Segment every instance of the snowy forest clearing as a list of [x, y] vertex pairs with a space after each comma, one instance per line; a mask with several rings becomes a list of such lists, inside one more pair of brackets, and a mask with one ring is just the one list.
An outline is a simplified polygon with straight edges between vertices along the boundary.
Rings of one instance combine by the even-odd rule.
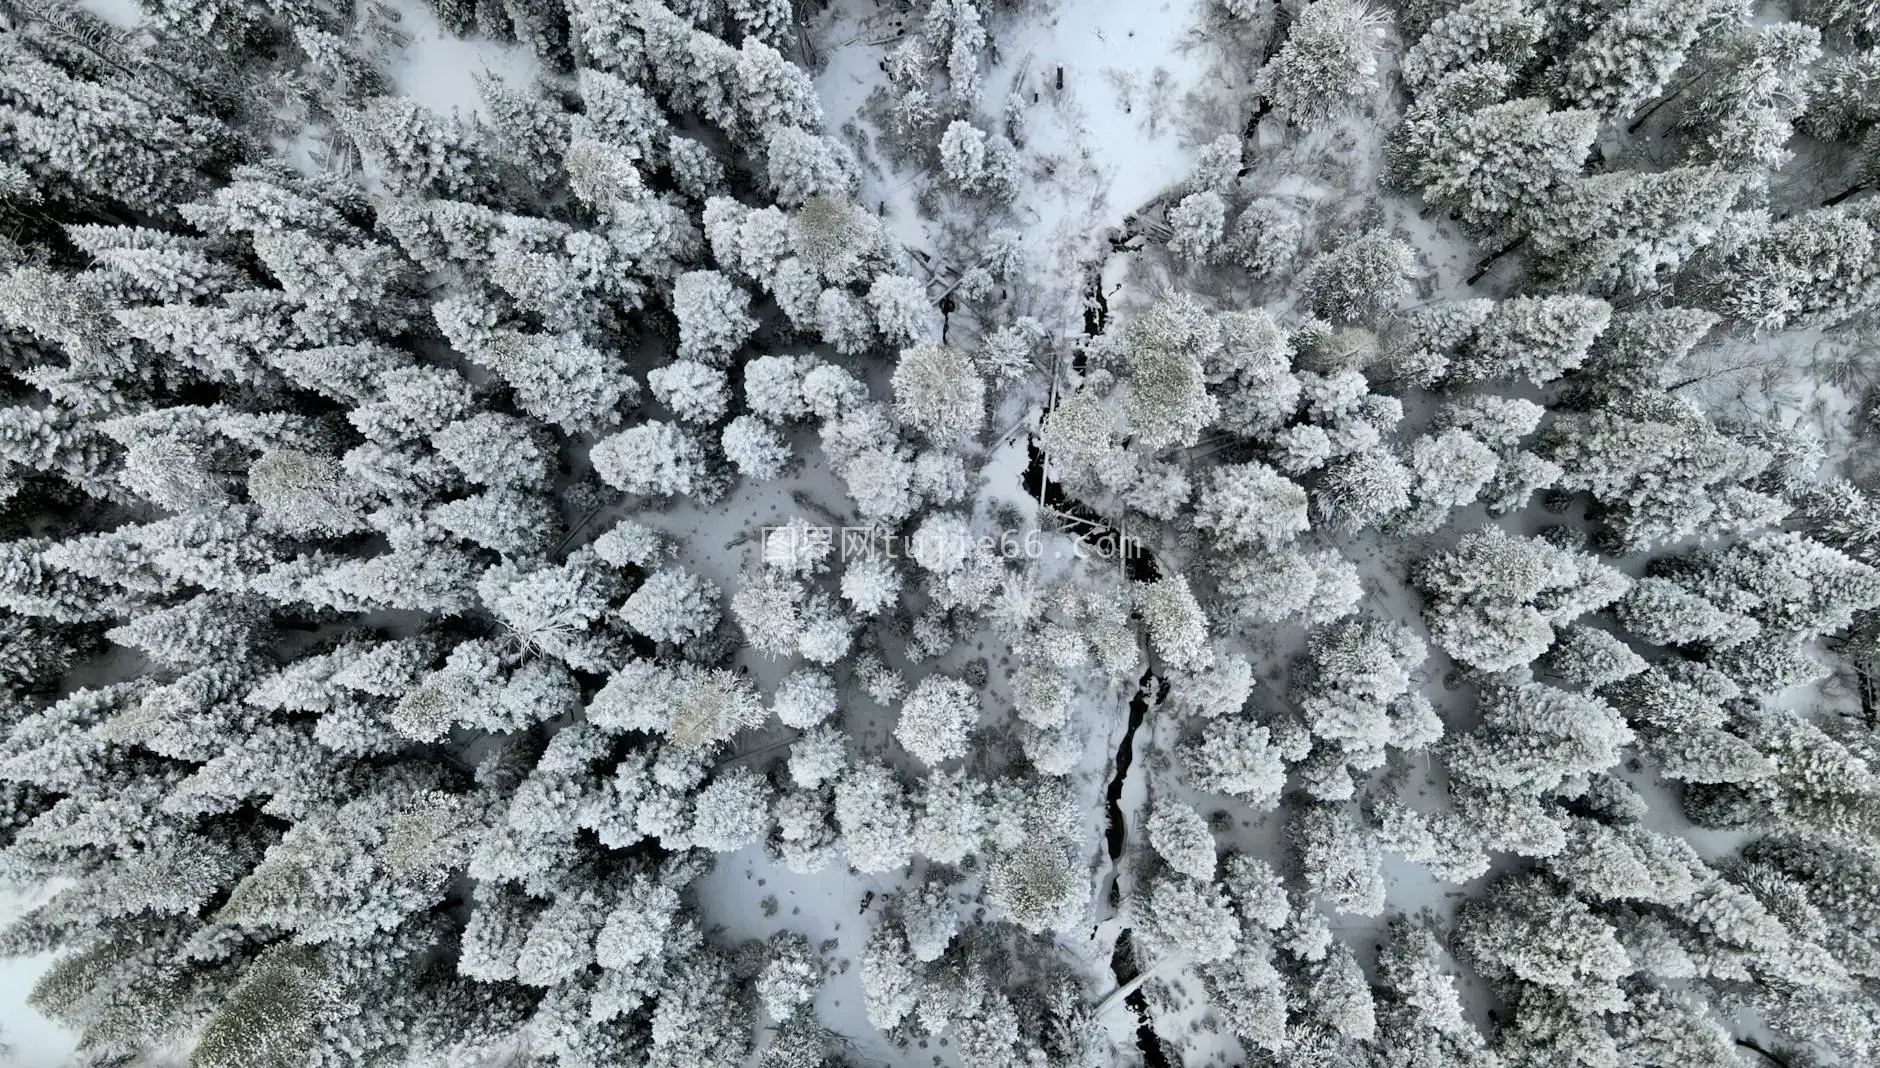
[[[1098, 0], [1056, 0], [996, 16], [980, 93], [987, 109], [1018, 129], [1019, 180], [1011, 203], [987, 220], [1020, 232], [1026, 265], [1015, 306], [1070, 335], [1083, 317], [1083, 268], [1102, 257], [1110, 232], [1188, 174], [1198, 140], [1193, 96], [1202, 85], [1208, 47], [1197, 34], [1192, 0], [1118, 4]], [[876, 206], [899, 243], [930, 256], [935, 288], [951, 285], [969, 264], [941, 253], [961, 246], [957, 227], [979, 225], [981, 220], [951, 210], [944, 177], [884, 151], [869, 110], [881, 104], [883, 60], [916, 22], [915, 12], [865, 1], [832, 4], [821, 37], [834, 43], [816, 83], [832, 128], [861, 131], [861, 203]], [[1210, 90], [1231, 93], [1236, 86], [1216, 84]]]

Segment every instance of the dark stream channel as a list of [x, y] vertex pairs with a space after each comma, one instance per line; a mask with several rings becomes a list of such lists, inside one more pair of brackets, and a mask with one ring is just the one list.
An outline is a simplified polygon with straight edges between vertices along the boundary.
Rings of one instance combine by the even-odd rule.
[[[1125, 575], [1133, 582], [1155, 581], [1161, 577], [1159, 566], [1147, 548], [1093, 508], [1070, 495], [1058, 482], [1049, 478], [1044, 455], [1034, 436], [1027, 441], [1029, 463], [1024, 484], [1038, 486], [1040, 503], [1086, 523], [1098, 533], [1109, 532], [1108, 541], [1120, 555]], [[1118, 867], [1126, 846], [1127, 828], [1122, 802], [1125, 781], [1133, 763], [1136, 733], [1145, 721], [1151, 695], [1160, 685], [1152, 670], [1145, 672], [1130, 703], [1126, 730], [1116, 750], [1113, 775], [1106, 788], [1106, 842], [1113, 869]], [[1124, 998], [1137, 1020], [1137, 1043], [1145, 1068], [1170, 1068], [1170, 1063], [1154, 1031], [1144, 992], [1140, 987]], [[1086, 286], [1085, 335], [1093, 337], [1104, 332], [1109, 312], [1099, 267], [1090, 272]], [[1138, 976], [1127, 930], [1117, 942], [1111, 968], [1120, 987]], [[1117, 882], [1111, 882], [1112, 905], [1119, 904]], [[1073, 366], [1082, 369], [1083, 357], [1081, 348], [1073, 358]]]

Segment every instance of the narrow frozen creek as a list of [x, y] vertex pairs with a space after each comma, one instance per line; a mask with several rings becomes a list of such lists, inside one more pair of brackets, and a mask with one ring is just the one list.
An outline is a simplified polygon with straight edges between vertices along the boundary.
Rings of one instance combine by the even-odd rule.
[[[1127, 850], [1131, 821], [1140, 817], [1147, 792], [1140, 781], [1132, 781], [1132, 772], [1140, 778], [1142, 765], [1136, 759], [1139, 732], [1147, 721], [1151, 702], [1163, 687], [1153, 667], [1145, 670], [1128, 705], [1127, 722], [1116, 749], [1105, 791], [1106, 819], [1105, 842], [1110, 873], [1105, 903], [1113, 916], [1122, 906], [1122, 863]], [[1128, 934], [1124, 929], [1113, 948], [1110, 965], [1118, 990], [1129, 988], [1123, 1004], [1134, 1014], [1136, 1043], [1145, 1068], [1167, 1068], [1169, 1062], [1156, 1035]], [[1049, 477], [1045, 455], [1034, 436], [1027, 440], [1028, 466], [1022, 484], [1037, 486], [1040, 505], [1083, 521], [1096, 531], [1116, 531], [1116, 525], [1096, 509], [1069, 494], [1061, 484]], [[1092, 338], [1103, 333], [1108, 321], [1108, 302], [1101, 282], [1110, 258], [1126, 249], [1114, 243], [1112, 253], [1089, 269], [1083, 289], [1085, 295], [1084, 334]], [[1117, 534], [1116, 543], [1125, 575], [1133, 582], [1151, 582], [1161, 577], [1161, 569], [1145, 544]]]

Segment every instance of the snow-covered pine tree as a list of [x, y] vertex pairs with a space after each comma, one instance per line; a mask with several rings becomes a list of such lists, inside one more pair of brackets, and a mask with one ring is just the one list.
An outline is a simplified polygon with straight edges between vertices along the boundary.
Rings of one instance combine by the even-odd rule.
[[1497, 94], [1463, 93], [1481, 101], [1458, 108], [1446, 97], [1465, 88], [1462, 79], [1490, 72], [1467, 67], [1421, 95], [1396, 136], [1392, 169], [1396, 181], [1421, 190], [1428, 203], [1452, 212], [1472, 229], [1506, 239], [1527, 233], [1553, 209], [1553, 200], [1562, 186], [1579, 175], [1597, 130], [1598, 114], [1582, 110], [1551, 111], [1543, 100], [1528, 98], [1496, 102]]
[[1261, 71], [1255, 83], [1259, 96], [1285, 120], [1308, 128], [1322, 124], [1335, 115], [1365, 105], [1380, 85], [1379, 57], [1380, 41], [1386, 26], [1381, 17], [1354, 0], [1313, 0], [1295, 16], [1278, 53]]

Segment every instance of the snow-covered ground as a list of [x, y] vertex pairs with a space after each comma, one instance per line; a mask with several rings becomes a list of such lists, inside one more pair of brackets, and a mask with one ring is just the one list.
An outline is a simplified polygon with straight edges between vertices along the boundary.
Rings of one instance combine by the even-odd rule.
[[396, 92], [444, 116], [456, 112], [468, 117], [487, 113], [475, 82], [478, 77], [493, 77], [515, 86], [526, 87], [540, 74], [540, 63], [532, 51], [524, 47], [475, 37], [459, 38], [442, 28], [430, 6], [420, 0], [386, 0], [384, 6], [398, 15], [397, 29], [407, 40], [405, 47], [396, 53], [388, 69]]
[[[59, 1068], [67, 1063], [76, 1046], [76, 1038], [25, 1003], [33, 986], [50, 967], [54, 958], [51, 953], [20, 958], [0, 958], [0, 1047], [0, 1063], [9, 1068]], [[0, 889], [0, 927], [4, 927], [51, 896], [53, 888], [47, 887], [34, 892]]]
[[77, 6], [84, 10], [88, 11], [114, 26], [125, 29], [133, 28], [145, 18], [143, 10], [135, 0], [77, 0]]
[[[982, 121], [996, 127], [1012, 101], [1023, 127], [1019, 143], [1024, 177], [1006, 223], [1022, 232], [1036, 304], [1026, 310], [1057, 330], [1074, 330], [1081, 313], [1082, 268], [1098, 256], [1109, 230], [1188, 174], [1196, 146], [1232, 128], [1209, 128], [1200, 117], [1219, 115], [1208, 103], [1234, 90], [1233, 76], [1222, 77], [1221, 58], [1198, 34], [1199, 0], [1150, 0], [1128, 4], [1108, 0], [1054, 0], [996, 19], [988, 28], [996, 47], [983, 73]], [[880, 62], [913, 24], [866, 1], [838, 4], [823, 35], [830, 44], [826, 65], [815, 81], [832, 129], [861, 121], [870, 94], [883, 83]], [[878, 206], [892, 231], [907, 247], [935, 253], [943, 243], [939, 220], [920, 210], [921, 195], [941, 180], [933, 172], [915, 172], [871, 152], [863, 178], [862, 203]]]

